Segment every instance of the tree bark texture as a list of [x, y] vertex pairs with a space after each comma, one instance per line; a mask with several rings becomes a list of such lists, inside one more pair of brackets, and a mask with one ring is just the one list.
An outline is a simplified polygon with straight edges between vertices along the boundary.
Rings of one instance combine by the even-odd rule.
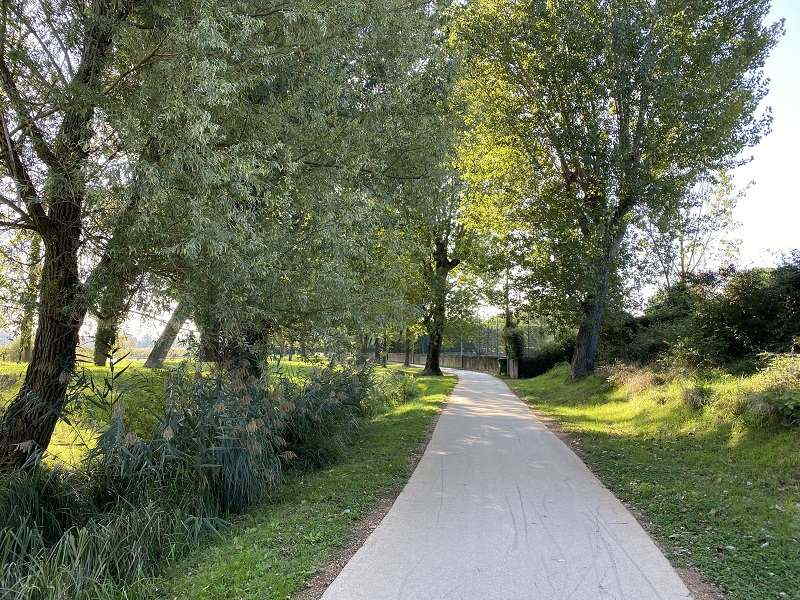
[[41, 268], [41, 238], [35, 231], [31, 236], [30, 252], [28, 257], [29, 263], [28, 277], [24, 301], [24, 308], [19, 330], [19, 360], [23, 362], [30, 362], [32, 355], [32, 348], [34, 325], [37, 314], [38, 291], [40, 282]]
[[[78, 272], [78, 248], [80, 236], [66, 230], [64, 235], [52, 234], [45, 238], [45, 248], [40, 295], [38, 323], [30, 362], [22, 387], [7, 409], [0, 424], [0, 466], [21, 466], [33, 454], [47, 449], [57, 421], [62, 411], [69, 381], [74, 370], [80, 330], [87, 308]], [[64, 222], [76, 222], [65, 215]]]
[[129, 309], [131, 300], [138, 277], [133, 270], [129, 270], [117, 280], [113, 280], [108, 283], [102, 293], [97, 318], [97, 328], [94, 347], [94, 364], [104, 367], [115, 346], [119, 328]]
[[571, 365], [571, 375], [573, 379], [579, 379], [593, 373], [595, 369], [599, 347], [599, 342], [608, 301], [611, 277], [615, 260], [620, 247], [623, 233], [617, 234], [607, 246], [606, 250], [598, 260], [594, 270], [593, 288], [583, 303], [583, 313], [576, 340], [576, 346]]

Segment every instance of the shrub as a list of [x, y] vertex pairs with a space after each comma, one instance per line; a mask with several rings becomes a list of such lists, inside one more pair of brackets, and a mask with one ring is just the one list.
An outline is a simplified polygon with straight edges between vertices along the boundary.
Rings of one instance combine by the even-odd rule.
[[327, 465], [339, 457], [359, 423], [359, 418], [368, 412], [368, 388], [365, 384], [372, 371], [367, 362], [362, 369], [347, 378], [336, 377], [334, 370], [324, 369], [311, 374], [311, 383], [304, 385], [287, 381], [282, 381], [276, 396], [284, 419], [281, 435], [285, 443], [284, 457], [288, 457], [294, 465], [306, 468], [315, 468]]
[[280, 475], [280, 462], [278, 456], [280, 425], [263, 381], [220, 373], [215, 378], [198, 377], [184, 368], [171, 371], [165, 382], [165, 402], [163, 411], [149, 439], [143, 439], [126, 429], [121, 415], [117, 415], [87, 457], [84, 466], [92, 483], [93, 501], [100, 506], [112, 505], [122, 498], [135, 505], [153, 498], [170, 499], [175, 502], [188, 502], [203, 514], [223, 514], [240, 512], [261, 499], [266, 491], [277, 483]]
[[557, 365], [561, 363], [570, 361], [575, 351], [575, 342], [573, 338], [547, 344], [531, 355], [519, 359], [519, 376], [522, 378], [531, 378], [545, 373]]
[[101, 395], [111, 406], [111, 423], [84, 460], [72, 471], [39, 464], [28, 470], [15, 472], [0, 480], [0, 594], [2, 598], [72, 599], [118, 597], [120, 587], [154, 574], [161, 564], [175, 559], [226, 524], [224, 519], [257, 503], [279, 483], [284, 465], [314, 467], [329, 463], [342, 451], [363, 419], [392, 402], [411, 397], [408, 377], [390, 377], [379, 392], [371, 366], [361, 368], [319, 369], [300, 381], [267, 372], [259, 379], [247, 373], [220, 370], [210, 377], [201, 376], [185, 367], [168, 372], [163, 401], [156, 403], [151, 434], [142, 436], [127, 425], [124, 413], [124, 397], [113, 389], [117, 378], [111, 377]]
[[800, 334], [800, 253], [796, 253], [777, 268], [763, 268], [734, 272], [728, 270], [695, 276], [691, 281], [660, 290], [648, 303], [644, 315], [635, 317], [627, 314], [611, 320], [603, 335], [603, 359], [607, 362], [619, 361], [646, 364], [656, 360], [666, 363], [671, 362], [688, 368], [730, 364], [752, 358], [763, 352], [788, 352]]
[[375, 402], [376, 406], [381, 408], [394, 406], [414, 401], [420, 394], [419, 388], [414, 378], [406, 373], [396, 370], [391, 370], [382, 378], [377, 383], [374, 388]]
[[754, 377], [754, 385], [748, 393], [746, 398], [748, 411], [757, 423], [780, 423], [787, 426], [800, 426], [800, 355], [776, 355], [770, 359], [767, 368]]

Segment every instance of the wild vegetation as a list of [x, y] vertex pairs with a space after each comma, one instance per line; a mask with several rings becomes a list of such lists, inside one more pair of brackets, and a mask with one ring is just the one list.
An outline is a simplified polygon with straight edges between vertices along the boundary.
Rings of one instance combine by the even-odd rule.
[[[245, 372], [240, 380], [222, 372], [203, 378], [181, 366], [169, 372], [163, 384], [163, 405], [155, 411], [153, 427], [141, 433], [128, 425], [122, 410], [110, 407], [110, 423], [81, 460], [70, 466], [41, 464], [7, 476], [0, 485], [0, 520], [4, 598], [84, 598], [113, 597], [128, 585], [136, 586], [228, 526], [228, 520], [274, 495], [288, 475], [330, 465], [340, 458], [362, 424], [416, 400], [419, 386], [400, 372], [376, 373], [370, 365], [357, 369], [306, 368], [301, 376], [274, 372], [266, 380], [251, 380]], [[110, 394], [119, 407], [125, 401], [113, 387]]]

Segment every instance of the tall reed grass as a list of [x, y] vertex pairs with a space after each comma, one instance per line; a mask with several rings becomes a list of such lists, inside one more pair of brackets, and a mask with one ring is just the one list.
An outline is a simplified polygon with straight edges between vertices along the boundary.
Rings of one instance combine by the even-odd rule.
[[217, 370], [211, 375], [201, 375], [187, 363], [167, 373], [163, 397], [153, 405], [154, 414], [143, 420], [156, 423], [147, 435], [141, 435], [141, 415], [135, 415], [136, 427], [121, 408], [125, 393], [114, 388], [118, 380], [113, 371], [104, 388], [92, 390], [110, 413], [109, 425], [82, 461], [74, 467], [48, 466], [44, 461], [5, 476], [0, 483], [0, 600], [62, 600], [122, 597], [174, 560], [224, 528], [231, 517], [263, 501], [278, 487], [286, 470], [317, 468], [337, 459], [365, 419], [380, 413], [392, 404], [412, 399], [417, 385], [405, 374], [378, 375], [370, 365], [314, 369], [303, 380], [268, 369], [258, 379], [244, 370]]

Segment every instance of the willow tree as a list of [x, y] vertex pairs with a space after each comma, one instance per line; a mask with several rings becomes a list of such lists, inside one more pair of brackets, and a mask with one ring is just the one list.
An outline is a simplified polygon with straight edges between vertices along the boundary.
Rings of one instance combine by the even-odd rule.
[[[13, 192], [3, 196], [3, 227], [30, 229], [42, 238], [44, 249], [36, 339], [26, 380], [0, 423], [0, 463], [18, 464], [49, 443], [75, 362], [78, 333], [94, 295], [134, 258], [147, 269], [174, 266], [172, 275], [186, 283], [184, 293], [194, 301], [194, 313], [222, 315], [232, 332], [246, 334], [290, 313], [299, 316], [324, 312], [325, 291], [342, 306], [347, 295], [334, 261], [312, 260], [329, 233], [340, 250], [355, 232], [348, 230], [347, 207], [357, 207], [363, 196], [348, 192], [337, 196], [337, 184], [386, 167], [386, 160], [372, 160], [364, 150], [401, 123], [410, 124], [414, 93], [401, 83], [418, 61], [423, 34], [412, 29], [425, 15], [424, 9], [395, 4], [377, 6], [347, 1], [280, 3], [179, 2], [162, 4], [127, 0], [98, 0], [91, 2], [3, 2], [0, 64], [3, 178]], [[303, 235], [291, 239], [290, 232], [313, 236], [316, 243], [302, 246]]]
[[690, 0], [678, 3], [666, 0], [477, 0], [464, 7], [453, 34], [454, 43], [465, 53], [466, 65], [463, 87], [472, 106], [473, 123], [489, 120], [508, 146], [526, 155], [532, 187], [547, 190], [532, 201], [540, 203], [536, 226], [543, 228], [542, 238], [569, 240], [567, 254], [580, 257], [581, 265], [573, 285], [579, 295], [577, 348], [572, 363], [573, 378], [593, 372], [612, 281], [621, 263], [626, 234], [635, 216], [654, 210], [693, 183], [702, 172], [735, 166], [746, 148], [756, 143], [769, 125], [769, 116], [757, 116], [758, 105], [768, 91], [763, 71], [764, 60], [781, 33], [782, 25], [764, 26], [770, 0]]
[[86, 228], [98, 182], [102, 180], [114, 134], [103, 127], [99, 107], [136, 65], [118, 55], [119, 37], [128, 29], [134, 14], [147, 2], [100, 0], [89, 3], [56, 2], [52, 3], [2, 2], [0, 41], [0, 99], [2, 103], [0, 152], [3, 168], [2, 175], [10, 196], [3, 196], [3, 227], [30, 230], [41, 238], [44, 249], [39, 296], [38, 323], [30, 362], [22, 387], [6, 411], [0, 427], [0, 464], [20, 464], [35, 448], [46, 448], [60, 411], [75, 360], [78, 335], [88, 304], [90, 281], [81, 277], [81, 254], [86, 242]]
[[[392, 189], [409, 176], [405, 156], [426, 125], [419, 113], [426, 103], [430, 67], [424, 61], [430, 46], [434, 20], [428, 7], [395, 0], [378, 4], [354, 2], [300, 3], [295, 8], [275, 11], [265, 18], [265, 30], [254, 37], [269, 40], [266, 56], [242, 55], [238, 68], [253, 84], [237, 109], [214, 111], [205, 143], [193, 152], [215, 168], [203, 173], [172, 171], [170, 194], [180, 195], [191, 189], [190, 219], [176, 219], [184, 232], [180, 246], [184, 261], [182, 298], [200, 324], [222, 342], [217, 348], [252, 361], [275, 339], [299, 339], [364, 319], [366, 308], [383, 304], [373, 302], [375, 290], [364, 284], [364, 261], [375, 261], [373, 238], [385, 231], [384, 208]], [[194, 185], [198, 177], [209, 182], [197, 194]], [[270, 69], [263, 69], [263, 60], [270, 60]], [[156, 238], [162, 232], [149, 228]], [[165, 201], [163, 211], [173, 211]], [[164, 244], [155, 238], [153, 247]]]

